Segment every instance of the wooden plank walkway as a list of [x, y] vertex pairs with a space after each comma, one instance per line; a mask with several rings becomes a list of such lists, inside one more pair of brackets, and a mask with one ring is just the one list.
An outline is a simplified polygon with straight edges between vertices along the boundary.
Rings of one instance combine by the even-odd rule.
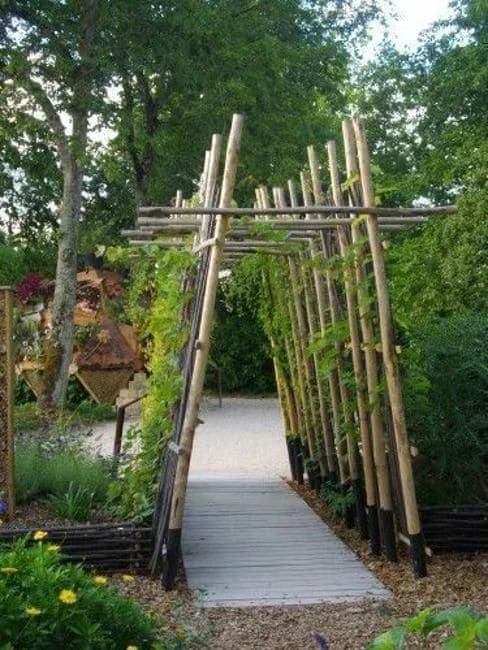
[[189, 587], [193, 590], [202, 590], [203, 604], [208, 607], [236, 607], [272, 605], [288, 605], [342, 602], [366, 598], [384, 598], [390, 594], [352, 552], [288, 485], [281, 478], [253, 477], [195, 476], [190, 479], [183, 530], [183, 557]]

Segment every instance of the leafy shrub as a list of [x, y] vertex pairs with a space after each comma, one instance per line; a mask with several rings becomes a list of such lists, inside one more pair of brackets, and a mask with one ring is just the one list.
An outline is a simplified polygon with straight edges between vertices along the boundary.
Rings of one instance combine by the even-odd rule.
[[435, 218], [424, 225], [396, 236], [394, 244], [388, 250], [388, 260], [393, 312], [398, 323], [406, 330], [436, 318], [452, 314], [464, 309], [488, 313], [488, 293], [486, 289], [486, 279], [488, 271], [488, 221], [487, 217], [488, 189], [467, 192], [460, 202], [458, 214], [443, 218]]
[[420, 500], [425, 504], [470, 503], [487, 500], [488, 496], [485, 483], [488, 459], [488, 413], [486, 409], [486, 396], [488, 392], [488, 316], [483, 314], [461, 313], [429, 322], [411, 332], [409, 344], [401, 355], [404, 372], [407, 416], [411, 438], [420, 451], [415, 463], [416, 479]]
[[109, 465], [107, 461], [71, 450], [67, 450], [50, 454], [39, 445], [19, 445], [16, 450], [16, 490], [19, 503], [42, 497], [57, 497], [51, 500], [52, 504], [61, 504], [63, 500], [67, 503], [77, 494], [77, 501], [86, 501], [89, 494], [93, 505], [103, 504], [107, 499], [108, 489], [111, 479]]
[[431, 608], [424, 609], [414, 616], [408, 619], [401, 625], [382, 634], [367, 646], [368, 650], [399, 650], [410, 647], [432, 647], [429, 642], [435, 632], [442, 628], [448, 627], [447, 635], [442, 646], [446, 650], [472, 650], [484, 648], [488, 648], [488, 618], [481, 613], [469, 608], [457, 607], [438, 611]]
[[54, 547], [47, 542], [40, 542], [35, 546], [27, 547], [25, 541], [19, 541], [13, 547], [0, 550], [0, 643], [2, 648], [23, 648], [48, 649], [57, 648], [111, 650], [125, 650], [134, 646], [138, 650], [168, 647], [158, 642], [153, 621], [147, 616], [138, 604], [101, 580], [97, 581], [78, 567], [70, 564], [61, 564], [59, 556]]

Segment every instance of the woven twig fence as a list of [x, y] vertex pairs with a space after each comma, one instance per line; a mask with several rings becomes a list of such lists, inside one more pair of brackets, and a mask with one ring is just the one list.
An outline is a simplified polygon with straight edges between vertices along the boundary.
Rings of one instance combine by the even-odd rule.
[[[49, 528], [42, 529], [47, 533], [46, 542], [60, 546], [60, 553], [63, 560], [83, 565], [88, 568], [113, 572], [139, 572], [144, 573], [149, 570], [149, 563], [154, 545], [152, 532], [152, 528], [139, 526], [129, 523], [117, 523], [92, 526]], [[0, 544], [9, 544], [26, 536], [28, 544], [35, 543], [32, 529], [2, 529], [0, 533]]]

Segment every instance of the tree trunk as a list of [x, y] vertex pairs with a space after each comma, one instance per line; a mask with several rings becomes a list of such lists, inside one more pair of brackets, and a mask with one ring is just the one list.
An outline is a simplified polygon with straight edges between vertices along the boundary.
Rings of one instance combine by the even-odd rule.
[[45, 347], [45, 353], [43, 383], [43, 392], [39, 401], [44, 408], [53, 408], [62, 406], [65, 397], [69, 376], [69, 367], [72, 359], [74, 330], [74, 309], [76, 301], [76, 286], [79, 221], [81, 208], [82, 172], [77, 161], [72, 159], [63, 171], [64, 180], [62, 204], [60, 210], [60, 225], [55, 290], [52, 311], [52, 330]]

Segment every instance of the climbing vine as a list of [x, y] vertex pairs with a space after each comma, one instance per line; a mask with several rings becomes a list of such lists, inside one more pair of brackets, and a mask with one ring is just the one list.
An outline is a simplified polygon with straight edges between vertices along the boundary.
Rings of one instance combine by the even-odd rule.
[[172, 432], [172, 415], [174, 407], [180, 395], [181, 381], [180, 355], [188, 336], [188, 328], [182, 320], [183, 309], [193, 295], [190, 291], [183, 291], [184, 280], [195, 264], [195, 258], [189, 250], [161, 249], [152, 247], [131, 259], [129, 303], [129, 315], [144, 343], [147, 368], [149, 372], [147, 396], [143, 399], [141, 426], [134, 427], [127, 433], [119, 479], [112, 487], [112, 494], [122, 515], [136, 517], [147, 517], [152, 513], [161, 457]]

